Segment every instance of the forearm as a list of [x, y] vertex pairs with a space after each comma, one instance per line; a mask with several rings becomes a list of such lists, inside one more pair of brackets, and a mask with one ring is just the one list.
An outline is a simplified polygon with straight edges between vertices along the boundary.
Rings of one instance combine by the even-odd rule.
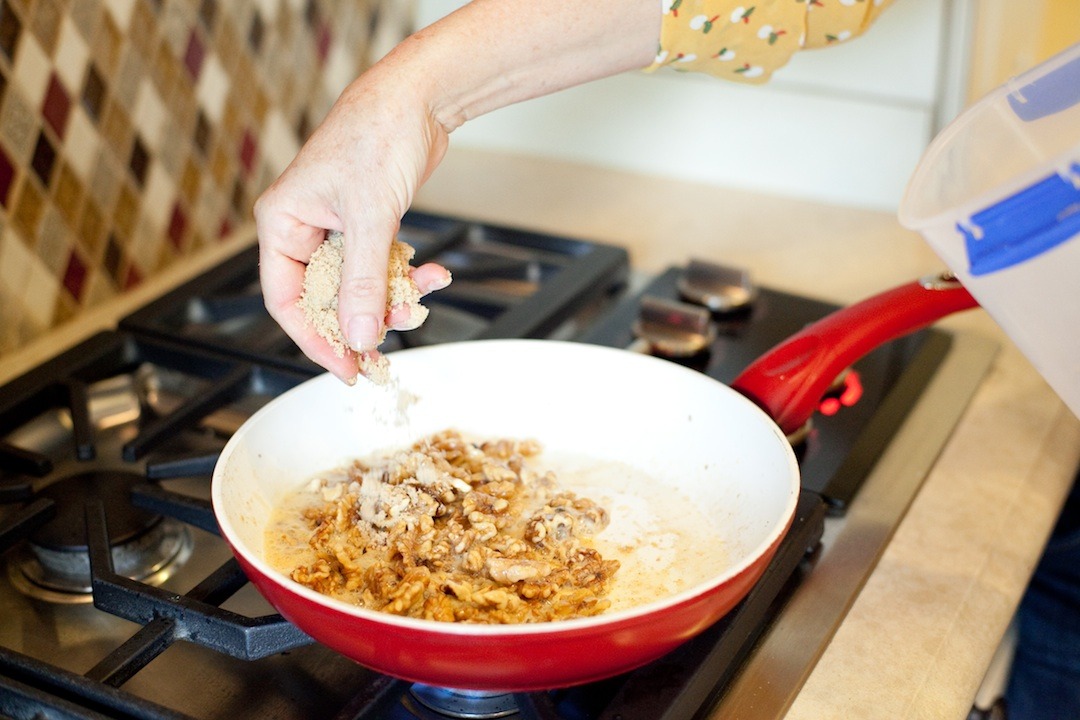
[[[350, 350], [368, 354], [377, 347], [387, 326], [402, 325], [396, 318], [410, 308], [387, 308], [387, 267], [392, 238], [416, 191], [440, 161], [448, 145], [448, 134], [468, 119], [509, 104], [649, 64], [655, 57], [661, 22], [660, 0], [547, 0], [477, 0], [409, 38], [349, 85], [283, 175], [261, 197], [254, 210], [260, 239], [260, 272], [267, 309], [310, 358], [347, 380], [357, 373], [357, 356], [350, 353], [341, 358], [307, 323], [297, 304], [307, 263], [328, 230], [341, 230], [345, 237], [338, 304], [338, 321]], [[411, 275], [421, 293], [445, 286], [451, 277], [439, 266], [417, 268]]]
[[373, 70], [378, 73], [392, 73], [420, 90], [429, 104], [429, 111], [448, 132], [472, 118], [504, 106], [611, 75], [647, 66], [655, 56], [660, 31], [661, 7], [656, 0], [476, 0], [405, 40]]

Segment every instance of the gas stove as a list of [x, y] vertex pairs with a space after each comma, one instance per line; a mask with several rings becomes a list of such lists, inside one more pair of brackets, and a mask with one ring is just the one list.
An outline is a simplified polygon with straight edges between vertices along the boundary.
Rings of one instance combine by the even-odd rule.
[[[993, 351], [963, 337], [929, 329], [886, 345], [849, 367], [826, 396], [811, 424], [793, 439], [804, 484], [793, 527], [758, 585], [725, 619], [659, 661], [610, 680], [544, 692], [494, 695], [415, 685], [370, 671], [317, 644], [279, 616], [247, 582], [217, 530], [209, 498], [209, 478], [218, 454], [241, 423], [274, 396], [321, 372], [298, 351], [264, 311], [258, 286], [256, 250], [252, 247], [155, 300], [107, 330], [0, 387], [0, 617], [0, 714], [11, 717], [259, 718], [695, 718], [752, 701], [762, 717], [780, 717], [892, 530], [862, 520], [861, 498], [872, 497], [891, 454], [913, 455], [899, 446], [913, 423], [933, 417], [933, 438], [921, 437], [918, 454], [930, 456], [944, 441], [987, 366]], [[713, 262], [692, 261], [641, 282], [631, 273], [626, 252], [614, 246], [412, 212], [403, 221], [401, 237], [417, 248], [417, 262], [438, 261], [453, 271], [454, 284], [427, 299], [431, 317], [417, 332], [391, 335], [389, 350], [448, 341], [500, 337], [558, 338], [656, 353], [727, 382], [767, 348], [835, 308], [827, 303], [755, 286], [745, 272]], [[907, 467], [892, 481], [905, 491], [887, 501], [896, 523], [922, 478]], [[783, 680], [794, 673], [787, 696], [763, 698], [739, 687]], [[814, 638], [798, 647], [800, 667], [789, 670], [791, 633]], [[828, 593], [810, 592], [822, 582], [833, 587]]]

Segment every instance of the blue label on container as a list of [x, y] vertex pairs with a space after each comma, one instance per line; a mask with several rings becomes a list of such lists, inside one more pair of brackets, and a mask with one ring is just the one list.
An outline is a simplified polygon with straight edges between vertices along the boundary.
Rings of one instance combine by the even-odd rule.
[[1030, 122], [1065, 110], [1080, 102], [1080, 54], [1054, 70], [1031, 82], [1008, 96], [1008, 101], [1015, 114], [1024, 121]]
[[[1038, 256], [1080, 234], [1080, 188], [1069, 178], [1054, 174], [972, 216], [970, 225], [957, 224], [957, 229], [964, 237], [971, 276], [979, 276], [1008, 268]], [[1076, 177], [1080, 177], [1080, 164], [1070, 166]]]

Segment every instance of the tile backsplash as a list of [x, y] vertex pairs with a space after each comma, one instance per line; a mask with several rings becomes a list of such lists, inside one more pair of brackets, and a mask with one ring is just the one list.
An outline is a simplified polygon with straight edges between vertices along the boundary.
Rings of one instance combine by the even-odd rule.
[[286, 165], [347, 83], [408, 28], [407, 2], [387, 0], [0, 0], [0, 355], [12, 351], [80, 312], [143, 282], [174, 261], [218, 240], [249, 219], [254, 200]]

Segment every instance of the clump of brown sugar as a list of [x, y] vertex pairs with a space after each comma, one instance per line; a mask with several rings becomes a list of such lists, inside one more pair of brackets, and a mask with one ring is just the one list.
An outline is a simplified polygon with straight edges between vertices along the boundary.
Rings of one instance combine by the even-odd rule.
[[[342, 232], [332, 230], [310, 258], [305, 272], [302, 293], [297, 303], [317, 333], [327, 341], [339, 357], [343, 357], [349, 348], [338, 319], [338, 298], [344, 254], [344, 241]], [[427, 317], [428, 309], [419, 304], [420, 292], [409, 273], [411, 261], [415, 254], [414, 248], [395, 238], [391, 246], [388, 268], [387, 311], [404, 303], [410, 310], [409, 328], [419, 327]], [[389, 362], [380, 352], [358, 354], [358, 371], [380, 385], [389, 381]], [[379, 345], [385, 338], [385, 327], [379, 339]]]

